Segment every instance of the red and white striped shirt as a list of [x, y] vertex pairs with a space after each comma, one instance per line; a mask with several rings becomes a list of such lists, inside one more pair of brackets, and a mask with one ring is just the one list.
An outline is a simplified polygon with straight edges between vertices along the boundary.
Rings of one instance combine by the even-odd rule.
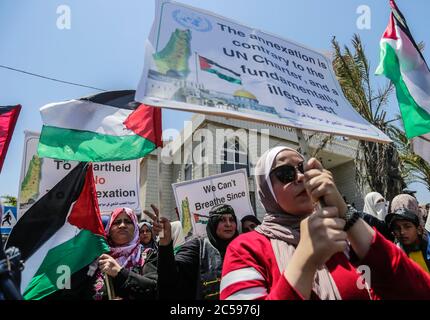
[[[345, 255], [341, 253], [335, 254], [326, 264], [339, 290], [340, 294], [343, 300], [360, 299], [430, 299], [430, 277], [417, 265], [392, 243], [376, 232], [375, 236], [366, 258], [361, 261], [359, 265], [367, 265], [371, 271], [371, 292], [356, 283], [362, 283], [355, 266], [351, 264]], [[220, 291], [220, 299], [225, 300], [303, 300], [302, 295], [290, 285], [285, 277], [281, 274], [269, 239], [260, 233], [254, 231], [240, 235], [229, 245], [224, 260]], [[319, 299], [312, 292], [311, 299]]]

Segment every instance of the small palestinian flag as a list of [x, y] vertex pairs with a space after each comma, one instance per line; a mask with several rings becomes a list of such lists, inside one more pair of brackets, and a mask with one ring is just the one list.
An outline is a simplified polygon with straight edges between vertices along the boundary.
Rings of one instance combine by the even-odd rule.
[[106, 241], [97, 200], [92, 165], [81, 163], [76, 167], [22, 216], [12, 230], [7, 243], [7, 247], [16, 247], [20, 249], [25, 268], [22, 273], [21, 286], [21, 292], [26, 300], [39, 300], [61, 289], [67, 288], [67, 279], [60, 278], [64, 274], [72, 276], [90, 264], [102, 254], [110, 251]]
[[48, 104], [40, 109], [43, 122], [43, 127], [39, 141], [38, 152], [40, 157], [89, 162], [115, 161], [137, 159], [143, 157], [161, 145], [161, 109], [144, 105], [134, 101], [135, 90], [114, 91], [98, 94], [90, 97], [58, 103]]
[[199, 55], [200, 69], [203, 71], [205, 71], [216, 75], [220, 78], [229, 82], [241, 85], [242, 83], [240, 78], [240, 74], [232, 70], [222, 66], [215, 62], [207, 58], [200, 56]]
[[194, 220], [195, 223], [208, 224], [209, 217], [207, 216], [202, 215], [194, 213], [193, 212]]

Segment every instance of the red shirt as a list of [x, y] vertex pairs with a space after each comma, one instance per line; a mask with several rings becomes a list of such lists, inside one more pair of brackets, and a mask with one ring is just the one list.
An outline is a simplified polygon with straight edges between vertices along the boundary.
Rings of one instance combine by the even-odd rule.
[[[359, 299], [430, 299], [430, 276], [426, 273], [402, 251], [375, 230], [375, 235], [367, 256], [359, 263], [370, 268], [370, 291], [364, 287], [355, 266], [349, 262], [348, 258], [342, 253], [335, 254], [326, 264], [343, 300]], [[220, 293], [221, 299], [244, 300], [303, 300], [302, 295], [291, 286], [285, 277], [281, 274], [269, 239], [260, 233], [254, 231], [240, 235], [229, 245], [224, 260]], [[319, 299], [313, 292], [310, 299]]]

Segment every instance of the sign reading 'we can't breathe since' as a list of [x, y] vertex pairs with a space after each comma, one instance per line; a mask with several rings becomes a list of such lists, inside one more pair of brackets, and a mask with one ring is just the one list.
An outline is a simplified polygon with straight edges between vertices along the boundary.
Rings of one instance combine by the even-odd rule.
[[173, 184], [172, 185], [181, 222], [185, 238], [193, 236], [206, 236], [206, 227], [209, 217], [209, 213], [213, 207], [225, 204], [227, 204], [233, 207], [238, 222], [245, 216], [254, 214], [249, 195], [249, 187], [246, 170], [242, 169], [200, 179]]

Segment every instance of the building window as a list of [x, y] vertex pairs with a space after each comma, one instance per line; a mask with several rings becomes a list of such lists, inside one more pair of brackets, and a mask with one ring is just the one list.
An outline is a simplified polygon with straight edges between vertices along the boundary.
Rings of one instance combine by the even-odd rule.
[[249, 177], [249, 161], [247, 151], [240, 145], [238, 137], [233, 140], [227, 141], [224, 145], [222, 150], [221, 159], [222, 159], [221, 166], [221, 171], [222, 173], [240, 169], [245, 168]]
[[189, 181], [192, 180], [192, 164], [186, 164], [185, 167], [184, 171], [185, 181]]

